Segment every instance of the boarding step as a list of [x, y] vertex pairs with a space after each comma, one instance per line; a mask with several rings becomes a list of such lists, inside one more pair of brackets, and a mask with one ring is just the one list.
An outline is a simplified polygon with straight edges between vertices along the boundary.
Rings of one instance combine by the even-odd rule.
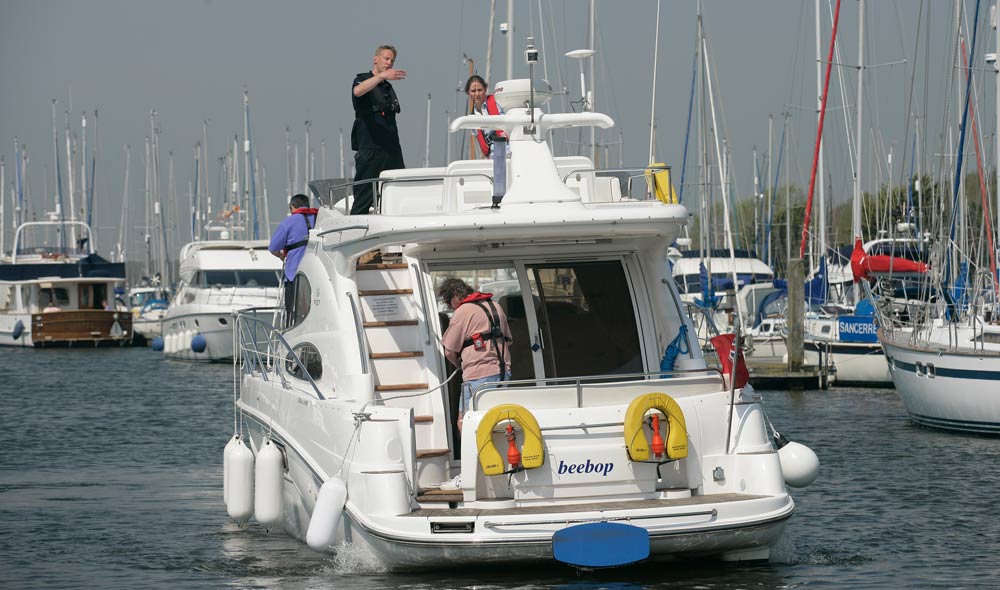
[[409, 267], [404, 263], [391, 263], [383, 262], [381, 263], [372, 263], [360, 264], [356, 267], [358, 271], [374, 271], [400, 269], [406, 269]]
[[377, 321], [364, 322], [363, 327], [367, 329], [370, 328], [383, 328], [409, 326], [416, 326], [419, 324], [418, 320], [412, 320]]
[[450, 454], [451, 451], [446, 448], [444, 449], [425, 449], [417, 450], [416, 455], [417, 459], [422, 459], [446, 456]]
[[381, 352], [377, 353], [373, 352], [369, 355], [371, 359], [397, 359], [421, 357], [425, 354], [421, 351], [402, 351], [398, 352]]
[[361, 307], [363, 323], [382, 322], [395, 322], [413, 320], [418, 320], [420, 316], [418, 305], [412, 288], [394, 288], [364, 289], [358, 290]]
[[415, 415], [414, 418], [415, 423], [433, 423], [434, 419], [433, 415]]
[[378, 392], [405, 391], [410, 391], [427, 390], [429, 387], [428, 383], [404, 383], [400, 384], [380, 384], [375, 386], [375, 391]]
[[420, 489], [416, 498], [418, 503], [447, 503], [452, 504], [464, 501], [464, 497], [461, 490], [445, 490], [434, 488], [427, 488], [425, 489]]
[[404, 319], [402, 320], [364, 322], [365, 334], [368, 340], [369, 348], [380, 352], [403, 352], [421, 349], [428, 344], [427, 331], [420, 327], [417, 319]]
[[385, 289], [363, 290], [359, 290], [359, 296], [364, 297], [368, 297], [390, 295], [412, 295], [414, 290], [407, 288], [405, 289]]
[[363, 264], [355, 276], [358, 290], [362, 292], [370, 291], [397, 290], [411, 288], [413, 284], [410, 274], [410, 269], [404, 264], [397, 264], [378, 263], [374, 264]]

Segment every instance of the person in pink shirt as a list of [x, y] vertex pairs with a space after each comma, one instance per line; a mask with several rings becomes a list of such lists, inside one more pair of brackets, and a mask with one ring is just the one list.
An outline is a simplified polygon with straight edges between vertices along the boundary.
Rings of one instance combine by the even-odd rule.
[[468, 284], [458, 278], [450, 277], [443, 281], [437, 290], [438, 297], [453, 310], [454, 314], [442, 338], [446, 357], [452, 364], [461, 369], [463, 379], [462, 394], [457, 425], [461, 431], [463, 415], [470, 407], [471, 396], [481, 384], [508, 380], [510, 375], [510, 361], [509, 344], [513, 341], [504, 310], [492, 300], [492, 294], [474, 291]]

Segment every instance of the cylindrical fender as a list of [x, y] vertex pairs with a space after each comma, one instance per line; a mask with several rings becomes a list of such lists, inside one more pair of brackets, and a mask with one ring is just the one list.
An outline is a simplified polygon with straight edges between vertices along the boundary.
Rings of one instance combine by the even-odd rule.
[[673, 460], [681, 459], [687, 456], [688, 452], [686, 422], [682, 411], [676, 401], [665, 393], [655, 392], [639, 396], [632, 401], [627, 409], [624, 421], [625, 440], [629, 457], [633, 461], [647, 461], [650, 457], [649, 443], [642, 431], [644, 417], [650, 410], [657, 409], [666, 416], [668, 427], [665, 451], [668, 459]]
[[516, 404], [502, 404], [489, 410], [478, 425], [476, 435], [479, 461], [485, 475], [498, 475], [503, 473], [505, 465], [504, 459], [492, 440], [493, 430], [498, 423], [509, 420], [517, 423], [522, 429], [524, 440], [521, 451], [522, 457], [521, 465], [526, 469], [541, 467], [544, 462], [543, 440], [538, 422], [528, 409]]

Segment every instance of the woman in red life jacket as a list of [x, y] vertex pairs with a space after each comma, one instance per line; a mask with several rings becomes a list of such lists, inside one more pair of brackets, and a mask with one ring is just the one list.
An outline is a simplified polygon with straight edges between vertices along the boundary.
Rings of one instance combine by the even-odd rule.
[[[487, 85], [484, 79], [478, 75], [473, 75], [468, 80], [465, 86], [465, 91], [472, 103], [472, 114], [485, 115], [498, 115], [503, 113], [503, 109], [496, 103], [493, 95], [487, 95]], [[494, 138], [505, 135], [502, 131], [491, 131], [477, 130], [473, 135], [484, 158], [490, 158]]]
[[510, 378], [510, 359], [509, 346], [512, 341], [510, 329], [503, 309], [492, 300], [492, 294], [475, 291], [461, 279], [450, 277], [443, 281], [437, 290], [438, 298], [452, 309], [454, 313], [442, 338], [446, 357], [453, 365], [462, 370], [463, 384], [457, 423], [461, 431], [463, 413], [471, 408], [471, 396], [479, 386], [485, 383], [503, 381]]

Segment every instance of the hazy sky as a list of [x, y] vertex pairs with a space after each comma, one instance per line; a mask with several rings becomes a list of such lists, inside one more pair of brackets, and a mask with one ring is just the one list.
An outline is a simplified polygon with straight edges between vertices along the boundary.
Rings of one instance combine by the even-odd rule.
[[[286, 126], [305, 166], [305, 121], [311, 121], [311, 147], [316, 153], [316, 176], [321, 175], [320, 144], [325, 140], [327, 177], [339, 175], [339, 129], [343, 129], [350, 170], [351, 82], [356, 73], [370, 69], [375, 46], [386, 42], [399, 48], [397, 64], [409, 77], [394, 84], [403, 106], [399, 121], [405, 160], [410, 167], [423, 165], [425, 150], [427, 95], [431, 94], [430, 165], [444, 164], [447, 113], [464, 110], [464, 97], [457, 90], [468, 76], [463, 54], [474, 59], [478, 72], [484, 75], [490, 2], [450, 0], [403, 1], [235, 0], [0, 0], [0, 152], [6, 159], [8, 225], [15, 136], [27, 145], [32, 202], [36, 210], [52, 210], [54, 192], [51, 102], [56, 99], [62, 163], [65, 167], [65, 112], [70, 109], [71, 131], [79, 136], [81, 112], [99, 110], [97, 187], [99, 248], [105, 256], [116, 242], [124, 184], [124, 145], [132, 146], [129, 197], [131, 219], [142, 216], [143, 152], [151, 108], [159, 115], [163, 195], [167, 190], [167, 155], [173, 151], [179, 215], [186, 216], [195, 142], [202, 140], [202, 122], [208, 120], [209, 188], [217, 204], [220, 181], [219, 159], [242, 129], [242, 90], [249, 88], [254, 148], [266, 170], [273, 225], [286, 207]], [[815, 134], [816, 71], [813, 2], [801, 0], [705, 1], [704, 15], [717, 109], [732, 157], [738, 194], [752, 192], [753, 147], [764, 157], [768, 148], [768, 115], [774, 115], [775, 159], [783, 112], [789, 112], [790, 139], [785, 150], [792, 184], [807, 184]], [[912, 112], [923, 117], [925, 161], [947, 151], [939, 145], [950, 73], [949, 47], [953, 2], [931, 2], [931, 44], [926, 54], [924, 29], [917, 47], [918, 0], [876, 0], [868, 3], [866, 63], [877, 66], [866, 75], [865, 154], [886, 167], [885, 151], [894, 150], [894, 179], [901, 173], [912, 71], [916, 62]], [[596, 107], [616, 119], [616, 127], [603, 135], [608, 144], [624, 137], [624, 164], [643, 165], [648, 159], [656, 0], [598, 0]], [[672, 164], [679, 178], [697, 27], [695, 1], [662, 0], [656, 96], [657, 159]], [[533, 33], [554, 88], [567, 87], [570, 100], [579, 100], [579, 65], [562, 54], [587, 45], [587, 2], [568, 0], [516, 0], [514, 23], [515, 77], [527, 76], [521, 53], [527, 36]], [[851, 192], [846, 133], [844, 102], [853, 118], [857, 69], [842, 68], [842, 82], [835, 69], [827, 118], [827, 175], [839, 202]], [[994, 129], [994, 77], [982, 62], [983, 47], [996, 45], [983, 4], [977, 53], [977, 88], [984, 109], [979, 122], [989, 141]], [[839, 27], [840, 62], [857, 64], [858, 2], [843, 0]], [[497, 33], [491, 83], [505, 78], [504, 38]], [[824, 57], [828, 49], [830, 1], [822, 0]], [[875, 175], [869, 159], [864, 176], [869, 189], [886, 180]], [[131, 231], [130, 257], [138, 257], [138, 230]], [[497, 24], [506, 20], [506, 2], [499, 1]], [[555, 97], [549, 110], [563, 111], [564, 99]], [[182, 218], [178, 242], [191, 238]], [[611, 163], [618, 164], [617, 144], [609, 147]], [[576, 149], [560, 142], [562, 153]], [[971, 22], [974, 2], [966, 2]]]

